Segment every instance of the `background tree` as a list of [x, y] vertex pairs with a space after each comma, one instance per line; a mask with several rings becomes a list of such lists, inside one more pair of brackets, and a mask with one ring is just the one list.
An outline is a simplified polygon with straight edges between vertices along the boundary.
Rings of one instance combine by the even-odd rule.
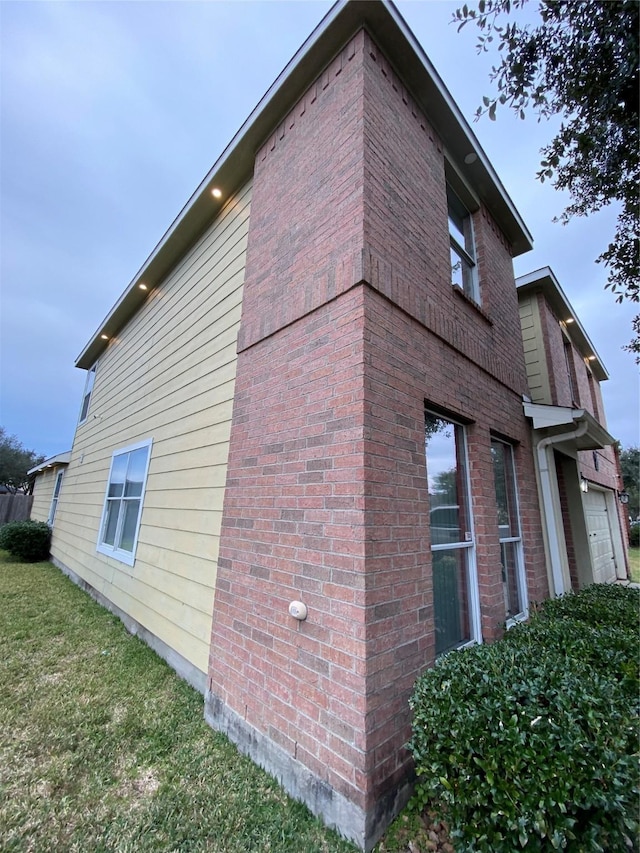
[[[569, 190], [571, 202], [556, 221], [566, 223], [573, 215], [586, 216], [616, 201], [620, 205], [615, 232], [607, 249], [596, 260], [606, 264], [609, 272], [607, 285], [621, 302], [624, 297], [639, 302], [640, 271], [638, 235], [640, 231], [639, 26], [640, 3], [636, 0], [539, 0], [540, 21], [536, 26], [504, 20], [522, 8], [528, 0], [479, 0], [477, 9], [465, 5], [453, 15], [460, 29], [472, 21], [479, 27], [478, 52], [498, 49], [500, 61], [489, 76], [497, 91], [492, 97], [485, 97], [476, 117], [486, 113], [495, 120], [498, 104], [507, 106], [523, 119], [529, 108], [540, 118], [562, 117], [562, 125], [550, 144], [543, 148], [539, 181], [551, 180], [556, 188]], [[640, 355], [640, 315], [633, 322], [635, 336], [627, 348]]]
[[620, 464], [624, 487], [629, 496], [629, 502], [627, 506], [628, 515], [634, 520], [640, 517], [640, 449], [637, 447], [631, 447], [620, 451]]
[[27, 450], [16, 437], [8, 435], [4, 428], [0, 426], [0, 484], [6, 486], [13, 494], [20, 491], [29, 492], [29, 479], [26, 472], [43, 461], [45, 457], [31, 450]]

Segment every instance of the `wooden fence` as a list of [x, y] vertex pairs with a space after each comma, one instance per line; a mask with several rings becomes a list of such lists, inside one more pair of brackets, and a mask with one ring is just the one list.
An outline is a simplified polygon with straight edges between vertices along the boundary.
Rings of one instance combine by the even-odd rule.
[[23, 521], [29, 519], [33, 500], [33, 495], [16, 494], [0, 494], [0, 526], [12, 521]]

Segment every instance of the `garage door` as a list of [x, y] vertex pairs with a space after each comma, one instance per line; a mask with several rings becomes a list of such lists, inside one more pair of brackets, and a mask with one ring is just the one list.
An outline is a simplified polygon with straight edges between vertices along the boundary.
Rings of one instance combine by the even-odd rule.
[[601, 583], [616, 581], [616, 565], [612, 535], [605, 493], [591, 488], [584, 496], [584, 505], [586, 522], [592, 561], [594, 582]]

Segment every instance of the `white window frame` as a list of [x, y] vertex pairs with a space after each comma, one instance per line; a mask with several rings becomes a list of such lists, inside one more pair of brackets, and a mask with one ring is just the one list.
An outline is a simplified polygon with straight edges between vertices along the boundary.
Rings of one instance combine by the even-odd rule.
[[[445, 654], [456, 649], [464, 649], [483, 642], [482, 635], [479, 588], [477, 571], [475, 530], [468, 450], [467, 433], [466, 426], [447, 414], [430, 409], [428, 403], [425, 406], [425, 416], [430, 415], [445, 420], [453, 426], [460, 428], [461, 432], [465, 465], [465, 480], [470, 540], [456, 543], [431, 544], [431, 553], [450, 550], [465, 550], [467, 555], [466, 564], [466, 578], [468, 589], [469, 611], [469, 640], [464, 641], [455, 647], [441, 652], [438, 656]], [[425, 462], [427, 453], [425, 442]]]
[[[447, 183], [448, 224], [450, 245], [450, 251], [458, 258], [462, 268], [463, 291], [465, 295], [476, 303], [480, 304], [479, 282], [476, 255], [476, 247], [472, 213], [451, 185]], [[451, 212], [453, 208], [458, 215], [462, 213], [463, 230], [466, 245], [462, 245], [452, 231], [451, 224], [452, 219]], [[452, 284], [456, 287], [460, 286], [452, 280]]]
[[518, 591], [522, 609], [519, 613], [507, 616], [506, 623], [507, 629], [528, 618], [528, 595], [524, 562], [522, 540], [522, 528], [517, 473], [516, 469], [514, 447], [511, 443], [492, 434], [491, 443], [501, 444], [509, 450], [511, 461], [511, 469], [513, 477], [513, 490], [515, 505], [514, 509], [518, 526], [519, 536], [499, 537], [499, 544], [515, 543], [516, 561], [516, 581], [518, 585]]
[[84, 391], [82, 399], [81, 409], [78, 422], [78, 426], [82, 424], [86, 421], [88, 416], [98, 363], [96, 361], [87, 372]]
[[[149, 466], [151, 457], [152, 439], [148, 439], [113, 451], [109, 473], [105, 491], [105, 495], [96, 548], [97, 552], [113, 558], [129, 566], [133, 566], [135, 562], [140, 526], [144, 503]], [[128, 551], [108, 544], [103, 541], [107, 519], [109, 502], [115, 499], [109, 497], [109, 488], [115, 462], [117, 458], [143, 448], [148, 449], [142, 484], [141, 496], [134, 498], [140, 502], [133, 541], [132, 551]], [[115, 538], [116, 543], [122, 531], [123, 513], [119, 510]], [[121, 501], [121, 508], [124, 504], [125, 497], [116, 498]]]
[[56, 472], [54, 484], [53, 494], [48, 517], [47, 524], [51, 527], [53, 526], [59, 498], [63, 477], [65, 469], [63, 468]]

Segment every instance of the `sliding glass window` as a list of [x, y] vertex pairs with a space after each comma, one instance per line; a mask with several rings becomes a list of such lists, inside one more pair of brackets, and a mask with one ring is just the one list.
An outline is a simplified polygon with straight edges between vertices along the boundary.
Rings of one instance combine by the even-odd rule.
[[437, 655], [480, 638], [478, 595], [466, 446], [464, 427], [440, 415], [425, 411], [425, 436], [428, 490], [430, 501], [430, 521], [436, 642]]

